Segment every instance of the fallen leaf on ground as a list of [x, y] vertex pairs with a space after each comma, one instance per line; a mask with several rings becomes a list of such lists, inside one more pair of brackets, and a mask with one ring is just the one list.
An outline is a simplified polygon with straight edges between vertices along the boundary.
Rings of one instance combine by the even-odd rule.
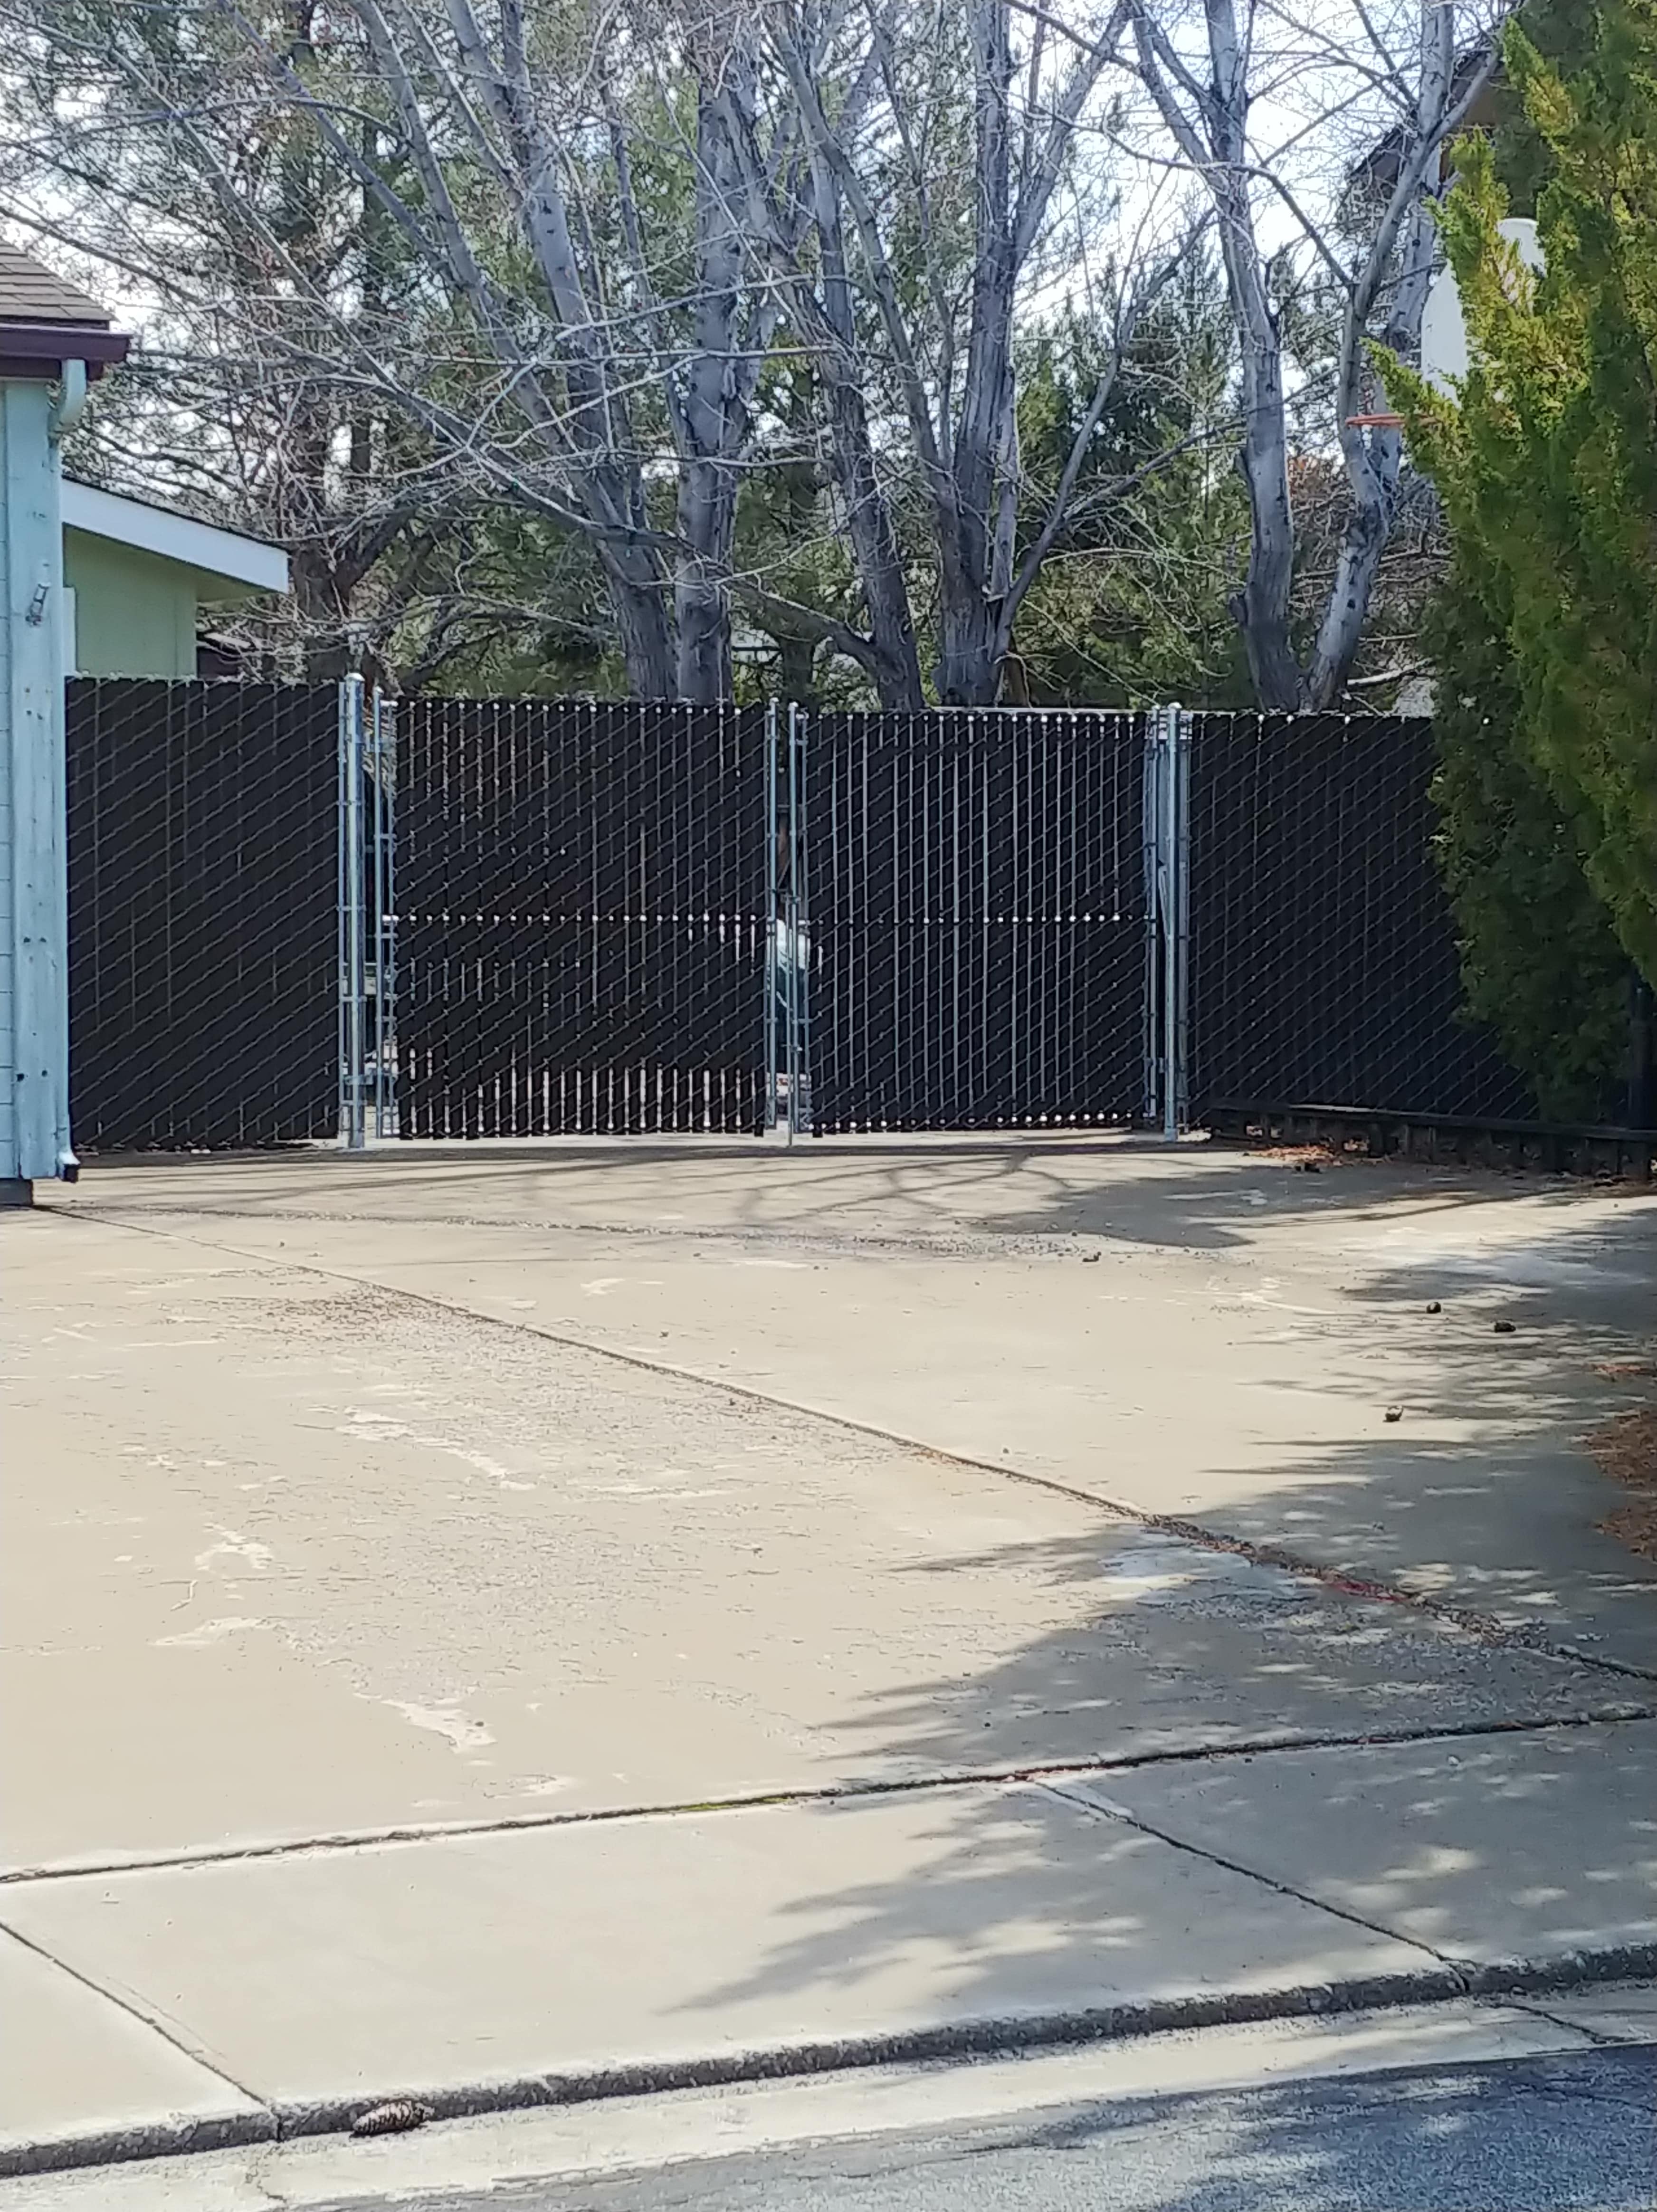
[[1617, 1415], [1586, 1437], [1587, 1447], [1605, 1474], [1625, 1485], [1631, 1493], [1630, 1503], [1614, 1510], [1599, 1526], [1640, 1556], [1657, 1559], [1657, 1408], [1647, 1407]]

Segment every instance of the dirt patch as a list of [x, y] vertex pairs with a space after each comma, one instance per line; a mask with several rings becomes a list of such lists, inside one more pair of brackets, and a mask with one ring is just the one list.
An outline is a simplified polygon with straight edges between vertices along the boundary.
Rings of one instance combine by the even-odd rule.
[[1587, 1446], [1603, 1472], [1629, 1487], [1631, 1500], [1609, 1515], [1599, 1526], [1642, 1558], [1657, 1559], [1657, 1407], [1645, 1407], [1613, 1417], [1586, 1438]]

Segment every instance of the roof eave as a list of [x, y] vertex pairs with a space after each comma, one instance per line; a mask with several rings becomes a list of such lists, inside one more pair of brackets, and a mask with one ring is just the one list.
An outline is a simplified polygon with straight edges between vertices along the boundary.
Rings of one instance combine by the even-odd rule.
[[65, 362], [84, 362], [89, 380], [94, 380], [106, 368], [125, 360], [131, 343], [130, 336], [105, 325], [51, 322], [0, 321], [0, 378], [56, 378]]

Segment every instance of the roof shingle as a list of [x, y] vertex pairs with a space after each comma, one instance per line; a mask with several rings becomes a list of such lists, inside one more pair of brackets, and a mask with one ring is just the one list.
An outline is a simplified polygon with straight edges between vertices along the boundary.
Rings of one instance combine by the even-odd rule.
[[18, 250], [0, 242], [0, 322], [92, 326], [107, 330], [111, 318], [91, 297]]

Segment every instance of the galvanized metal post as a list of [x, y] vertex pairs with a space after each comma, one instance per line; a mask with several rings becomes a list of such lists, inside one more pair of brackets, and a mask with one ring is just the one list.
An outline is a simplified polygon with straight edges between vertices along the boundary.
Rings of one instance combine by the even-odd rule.
[[395, 721], [393, 708], [376, 689], [373, 700], [371, 729], [373, 817], [373, 950], [374, 1127], [377, 1140], [397, 1133], [396, 1111]]
[[1187, 992], [1189, 922], [1189, 769], [1192, 717], [1176, 705], [1168, 710], [1168, 904], [1165, 927], [1169, 939], [1164, 1018], [1168, 1066], [1163, 1127], [1165, 1139], [1175, 1142], [1187, 1127], [1189, 1105]]
[[1163, 1050], [1162, 928], [1162, 817], [1166, 796], [1162, 763], [1165, 717], [1162, 709], [1150, 709], [1144, 717], [1143, 776], [1143, 893], [1145, 934], [1142, 996], [1144, 1041], [1144, 1120], [1150, 1126], [1162, 1119]]
[[339, 933], [341, 1006], [341, 1141], [346, 1150], [358, 1150], [365, 1147], [365, 1008], [363, 816], [364, 684], [360, 674], [346, 676], [340, 688], [339, 752], [340, 803]]
[[810, 1126], [810, 1085], [809, 893], [805, 861], [807, 717], [792, 702], [789, 708], [789, 834], [787, 880], [788, 1023], [788, 1130], [791, 1142], [796, 1134], [809, 1133]]
[[1152, 711], [1146, 719], [1144, 763], [1144, 884], [1146, 925], [1144, 982], [1145, 1117], [1172, 1143], [1184, 1133], [1188, 1117], [1189, 759], [1192, 718], [1176, 705]]
[[766, 1090], [764, 1126], [768, 1133], [777, 1128], [780, 1106], [779, 996], [781, 987], [780, 935], [782, 925], [780, 885], [780, 842], [781, 826], [780, 808], [779, 728], [776, 701], [770, 701], [766, 710], [766, 823], [767, 848], [766, 933], [764, 970], [765, 1006], [765, 1071]]
[[1161, 934], [1161, 1026], [1162, 1046], [1160, 1085], [1162, 1136], [1167, 1142], [1178, 1136], [1174, 1017], [1177, 994], [1177, 935], [1174, 926], [1174, 891], [1173, 856], [1176, 821], [1178, 707], [1164, 708], [1160, 760], [1161, 787], [1159, 807], [1158, 907]]

